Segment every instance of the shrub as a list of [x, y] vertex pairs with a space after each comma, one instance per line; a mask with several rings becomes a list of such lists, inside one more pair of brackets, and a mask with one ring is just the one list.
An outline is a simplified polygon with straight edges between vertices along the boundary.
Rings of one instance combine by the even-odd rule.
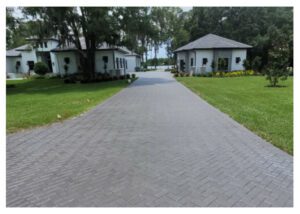
[[251, 64], [252, 69], [260, 73], [262, 69], [262, 58], [258, 56], [256, 56], [252, 61], [252, 66]]
[[179, 75], [180, 74], [176, 73], [175, 72], [174, 77], [178, 77]]
[[131, 78], [133, 79], [137, 77], [136, 76], [135, 74], [131, 74]]
[[211, 68], [214, 70], [216, 67], [216, 63], [217, 62], [213, 61], [211, 63]]
[[176, 74], [177, 70], [176, 68], [168, 68], [164, 70], [167, 71], [168, 71], [174, 74], [175, 72]]
[[290, 51], [289, 43], [285, 42], [287, 41], [285, 35], [280, 32], [273, 26], [272, 31], [272, 39], [270, 43], [270, 49], [268, 52], [268, 62], [266, 68], [265, 75], [266, 73], [266, 79], [269, 80], [270, 84], [271, 87], [275, 87], [279, 84], [279, 80], [286, 80], [289, 74], [289, 70], [288, 68], [290, 65], [289, 55], [291, 50]]
[[49, 68], [48, 67], [45, 63], [41, 62], [38, 62], [34, 64], [34, 72], [39, 75], [44, 75], [49, 72]]
[[33, 75], [35, 76], [30, 76], [29, 79], [45, 79], [45, 76], [43, 75]]
[[243, 62], [243, 66], [246, 70], [251, 69], [251, 64], [249, 60], [245, 59]]
[[49, 73], [44, 76], [48, 79], [60, 79], [61, 78], [60, 74], [57, 74]]
[[206, 73], [207, 75], [207, 77], [212, 77], [213, 75], [213, 73], [211, 72]]
[[130, 74], [126, 74], [126, 79], [130, 79]]
[[72, 84], [76, 83], [76, 80], [73, 78], [66, 78], [65, 80], [64, 78], [64, 83], [68, 84]]
[[17, 86], [14, 84], [10, 84], [6, 85], [6, 88], [15, 88]]
[[246, 76], [250, 76], [255, 75], [255, 72], [252, 70], [246, 70], [244, 71], [240, 70], [236, 70], [238, 71], [222, 72], [224, 71], [211, 72], [211, 74], [207, 73], [207, 75], [215, 77], [233, 77]]

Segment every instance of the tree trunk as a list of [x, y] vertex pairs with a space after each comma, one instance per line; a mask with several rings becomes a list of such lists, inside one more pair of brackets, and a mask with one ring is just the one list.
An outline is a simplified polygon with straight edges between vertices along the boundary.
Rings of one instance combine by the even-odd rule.
[[86, 48], [86, 56], [84, 59], [85, 63], [84, 63], [85, 65], [83, 69], [85, 74], [85, 78], [89, 81], [95, 79], [95, 59], [96, 41], [94, 37], [92, 36], [85, 36]]

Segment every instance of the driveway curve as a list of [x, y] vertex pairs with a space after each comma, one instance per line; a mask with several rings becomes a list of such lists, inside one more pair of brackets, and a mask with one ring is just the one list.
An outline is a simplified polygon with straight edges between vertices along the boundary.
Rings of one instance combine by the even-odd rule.
[[149, 72], [138, 74], [140, 78], [131, 85], [85, 114], [63, 122], [18, 133], [7, 136], [7, 207], [47, 207], [51, 206], [62, 207], [143, 207], [147, 206], [172, 207], [208, 206], [212, 207], [271, 206], [282, 207], [293, 206], [293, 158], [262, 139], [207, 103], [175, 80], [167, 72]]

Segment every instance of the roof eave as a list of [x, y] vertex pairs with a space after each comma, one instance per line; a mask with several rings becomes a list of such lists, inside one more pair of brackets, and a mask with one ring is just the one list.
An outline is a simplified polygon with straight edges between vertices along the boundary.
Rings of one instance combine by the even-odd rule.
[[201, 48], [185, 49], [177, 50], [173, 51], [174, 53], [179, 52], [189, 51], [198, 50], [208, 50], [223, 49], [249, 49], [254, 47], [250, 46], [248, 47], [221, 47], [205, 48]]

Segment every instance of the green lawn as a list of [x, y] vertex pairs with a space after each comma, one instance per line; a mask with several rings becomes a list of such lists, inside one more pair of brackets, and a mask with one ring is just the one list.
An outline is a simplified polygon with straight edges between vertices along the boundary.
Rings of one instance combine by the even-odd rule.
[[264, 77], [259, 77], [254, 77], [217, 78], [185, 77], [178, 77], [177, 80], [185, 85], [204, 99], [222, 111], [229, 115], [234, 119], [256, 133], [260, 136], [286, 152], [293, 154], [293, 80], [291, 77], [286, 81], [280, 83], [283, 87], [271, 88], [265, 86], [269, 84]]
[[[7, 133], [15, 132], [21, 129], [35, 127], [62, 120], [79, 114], [102, 102], [108, 98], [115, 94], [128, 85], [128, 83], [124, 80], [86, 84], [64, 84], [60, 79], [38, 79], [34, 80], [11, 80], [7, 81], [7, 84], [15, 84], [16, 88], [7, 88], [7, 105], [6, 113], [7, 119]], [[57, 118], [59, 114], [62, 118]]]

